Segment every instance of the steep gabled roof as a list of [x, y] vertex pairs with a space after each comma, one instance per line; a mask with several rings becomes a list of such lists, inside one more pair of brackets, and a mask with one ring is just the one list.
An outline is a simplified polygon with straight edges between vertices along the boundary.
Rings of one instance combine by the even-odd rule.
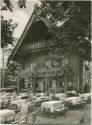
[[32, 24], [36, 17], [38, 18], [45, 23], [45, 24], [48, 28], [48, 30], [51, 26], [51, 24], [45, 19], [39, 16], [39, 10], [36, 8], [35, 8], [26, 26], [21, 36], [13, 50], [11, 54], [8, 59], [8, 62], [13, 59], [18, 50], [24, 39], [27, 34], [27, 33], [29, 30]]

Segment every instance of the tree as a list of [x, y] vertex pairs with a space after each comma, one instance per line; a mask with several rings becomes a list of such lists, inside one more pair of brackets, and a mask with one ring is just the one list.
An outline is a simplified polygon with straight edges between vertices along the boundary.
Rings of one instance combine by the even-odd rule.
[[18, 5], [20, 8], [24, 8], [22, 7], [26, 8], [26, 0], [18, 0]]
[[[13, 7], [12, 2], [11, 0], [2, 0], [2, 5], [1, 10], [8, 10], [8, 9], [12, 12], [13, 11]], [[24, 8], [22, 7], [26, 8], [26, 0], [18, 0], [17, 5], [18, 3], [19, 8]]]
[[91, 1], [52, 1], [42, 1], [41, 7], [40, 8], [41, 12], [40, 16], [44, 17], [45, 18], [51, 22], [52, 26], [51, 30], [50, 28], [50, 32], [52, 35], [53, 42], [54, 41], [59, 43], [59, 47], [57, 49], [57, 55], [58, 57], [58, 53], [63, 53], [68, 52], [77, 54], [80, 58], [80, 65], [79, 63], [80, 68], [79, 77], [80, 87], [80, 92], [84, 91], [83, 90], [82, 88], [84, 87], [82, 86], [83, 80], [83, 76], [82, 78], [83, 72], [83, 60], [91, 60]]
[[15, 24], [12, 24], [12, 19], [8, 20], [5, 20], [3, 16], [1, 16], [1, 47], [4, 48], [2, 47], [6, 47], [9, 45], [7, 44], [12, 44], [13, 46], [14, 38], [13, 36], [14, 30], [17, 26], [16, 22]]
[[[4, 87], [4, 83], [7, 75], [6, 76], [6, 70], [4, 66], [4, 52], [5, 54], [4, 49], [5, 48], [10, 44], [11, 45], [13, 45], [13, 44], [15, 41], [13, 35], [14, 31], [18, 24], [17, 23], [13, 23], [12, 20], [13, 19], [6, 20], [3, 16], [2, 14], [1, 17], [1, 44], [3, 59], [2, 57], [3, 63], [3, 69], [1, 73], [2, 75], [2, 87]], [[9, 11], [13, 12], [13, 6], [11, 0], [2, 0], [1, 5], [1, 11], [4, 11], [11, 10]], [[8, 75], [11, 75], [14, 79], [14, 75], [16, 75], [16, 73], [15, 73], [17, 69], [16, 64], [14, 67], [14, 64], [12, 70], [11, 70], [9, 66], [8, 68], [9, 71], [8, 72], [9, 74]], [[25, 7], [23, 8], [27, 7], [25, 6], [26, 0], [18, 0], [18, 6], [21, 8]], [[8, 76], [7, 78], [9, 78]]]
[[[91, 2], [89, 1], [57, 1], [42, 1], [41, 8], [41, 16], [45, 18], [51, 22], [52, 26], [51, 30], [50, 28], [51, 33], [53, 36], [53, 40], [57, 42], [57, 41], [59, 42], [61, 46], [60, 51], [62, 47], [62, 52], [68, 51], [76, 53], [80, 55], [84, 59], [90, 60], [91, 58], [91, 45], [90, 41], [91, 35]], [[61, 24], [63, 22], [62, 26], [58, 26], [58, 24]]]
[[[17, 26], [19, 24], [15, 23], [13, 25], [12, 20], [12, 19], [7, 20], [5, 19], [4, 18], [2, 14], [1, 19], [1, 46], [2, 48], [8, 46], [8, 44], [12, 44], [13, 46], [14, 38], [13, 36], [14, 30]], [[2, 0], [2, 5], [1, 9], [2, 11], [7, 10], [5, 11], [10, 10], [12, 13], [13, 11], [13, 6], [11, 0]], [[25, 5], [26, 1], [27, 0], [18, 0], [18, 4], [19, 8], [24, 8], [22, 7], [26, 8], [26, 3]]]
[[8, 73], [9, 77], [13, 80], [17, 77], [19, 72], [20, 72], [21, 68], [21, 65], [15, 62], [16, 61], [12, 61], [8, 63]]
[[10, 0], [2, 0], [1, 5], [1, 10], [7, 10], [8, 9], [12, 12], [13, 7]]

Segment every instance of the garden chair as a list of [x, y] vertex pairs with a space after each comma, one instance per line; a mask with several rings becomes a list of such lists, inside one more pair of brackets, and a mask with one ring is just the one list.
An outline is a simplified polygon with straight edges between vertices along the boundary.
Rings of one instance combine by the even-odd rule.
[[15, 113], [14, 115], [12, 114], [13, 115], [6, 116], [5, 122], [6, 124], [10, 124], [10, 123], [14, 122], [15, 117]]
[[19, 113], [16, 113], [14, 121], [18, 121], [16, 120], [20, 119], [21, 115], [20, 111]]

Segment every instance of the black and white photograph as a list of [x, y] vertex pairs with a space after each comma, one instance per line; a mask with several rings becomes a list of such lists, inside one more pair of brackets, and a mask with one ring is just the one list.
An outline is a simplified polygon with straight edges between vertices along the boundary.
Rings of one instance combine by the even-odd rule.
[[0, 4], [1, 8], [1, 32], [0, 55], [0, 78], [1, 83], [0, 88], [0, 124], [14, 124], [45, 125], [59, 125], [78, 125], [91, 125], [91, 98], [92, 94], [91, 89], [91, 47], [92, 43], [91, 36], [91, 0], [28, 0], [1, 0]]

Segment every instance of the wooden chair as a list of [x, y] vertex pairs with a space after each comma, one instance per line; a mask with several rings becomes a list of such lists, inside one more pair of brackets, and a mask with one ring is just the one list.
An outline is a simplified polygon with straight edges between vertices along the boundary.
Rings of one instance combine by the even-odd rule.
[[5, 123], [8, 124], [14, 122], [15, 116], [15, 114], [11, 114], [13, 115], [6, 116]]
[[20, 119], [21, 115], [21, 113], [16, 113], [14, 121], [16, 121]]
[[[20, 119], [22, 119], [24, 116], [25, 118], [28, 114], [28, 106], [27, 105], [23, 105], [21, 108], [20, 113]], [[26, 121], [26, 119], [24, 119], [23, 120], [19, 122], [21, 123], [25, 123]]]

